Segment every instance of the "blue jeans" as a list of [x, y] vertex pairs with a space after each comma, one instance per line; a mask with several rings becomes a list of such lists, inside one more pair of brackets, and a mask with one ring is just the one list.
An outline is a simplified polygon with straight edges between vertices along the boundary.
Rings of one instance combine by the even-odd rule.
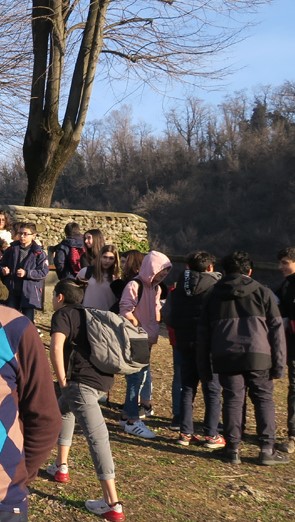
[[273, 382], [269, 377], [269, 370], [263, 370], [259, 371], [248, 371], [237, 374], [219, 374], [220, 382], [223, 388], [223, 411], [224, 433], [227, 445], [230, 449], [238, 449], [241, 440], [243, 419], [243, 411], [246, 389], [248, 388], [249, 396], [254, 406], [256, 425], [256, 430], [258, 435], [261, 448], [270, 449], [274, 448], [275, 438], [275, 411], [273, 397]]
[[16, 514], [15, 513], [2, 511], [0, 509], [0, 522], [28, 522], [28, 517], [26, 513]]
[[288, 359], [287, 363], [288, 365], [288, 377], [289, 381], [287, 402], [288, 412], [287, 420], [288, 434], [289, 437], [295, 437], [295, 359]]
[[[126, 376], [126, 385], [127, 383], [126, 392], [125, 403], [123, 409], [122, 414], [130, 419], [138, 419], [139, 414], [138, 410], [138, 406], [140, 391], [143, 387], [146, 380], [149, 367], [145, 367], [138, 372]], [[146, 396], [147, 398], [148, 385], [146, 387]], [[142, 399], [149, 400], [148, 398], [145, 399], [142, 395]]]
[[[195, 351], [193, 350], [182, 352], [181, 373], [182, 390], [181, 393], [180, 418], [180, 432], [186, 434], [194, 434], [193, 413], [193, 405], [200, 379], [196, 361]], [[212, 437], [218, 435], [218, 428], [221, 412], [221, 388], [217, 374], [213, 374], [213, 380], [207, 382], [202, 385], [202, 389], [205, 406], [204, 421], [203, 425], [204, 435]]]
[[71, 446], [75, 423], [75, 417], [81, 427], [86, 438], [92, 458], [95, 469], [99, 480], [107, 480], [115, 478], [114, 465], [110, 447], [108, 430], [98, 402], [99, 398], [105, 393], [83, 384], [70, 381], [67, 387], [62, 389], [62, 394], [59, 400], [59, 405], [62, 416], [62, 429], [58, 440], [58, 444], [64, 446]]
[[20, 306], [21, 300], [21, 296], [16, 296], [10, 293], [6, 302], [6, 306], [13, 308], [19, 311], [30, 320], [30, 321], [34, 323], [34, 312], [35, 312], [34, 308], [26, 307], [22, 307]]
[[172, 409], [173, 417], [180, 417], [181, 390], [182, 386], [181, 385], [181, 359], [182, 361], [181, 351], [176, 348], [178, 347], [172, 347], [173, 353], [173, 368], [172, 391]]
[[146, 372], [145, 377], [141, 385], [139, 392], [139, 402], [144, 401], [151, 401], [152, 399], [152, 393], [153, 389], [152, 380], [152, 376], [150, 368], [150, 366], [146, 367]]

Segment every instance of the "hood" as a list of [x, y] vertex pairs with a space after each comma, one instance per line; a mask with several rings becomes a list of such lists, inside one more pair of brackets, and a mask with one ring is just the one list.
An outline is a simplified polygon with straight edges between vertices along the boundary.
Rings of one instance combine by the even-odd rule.
[[181, 274], [176, 288], [178, 288], [186, 294], [186, 296], [192, 296], [200, 294], [207, 291], [210, 287], [216, 284], [221, 278], [222, 274], [218, 272], [199, 272], [187, 269]]
[[251, 294], [258, 288], [261, 287], [259, 283], [248, 276], [240, 274], [229, 274], [222, 278], [221, 281], [216, 284], [214, 291], [218, 296], [225, 300], [232, 300], [241, 298]]
[[61, 244], [65, 245], [69, 247], [84, 248], [83, 236], [81, 235], [79, 235], [77, 236], [65, 238], [66, 239], [62, 240]]
[[153, 250], [148, 253], [144, 258], [138, 275], [143, 282], [148, 284], [152, 284], [152, 282], [156, 274], [157, 274], [162, 270], [167, 268], [171, 269], [172, 265], [168, 257], [164, 254]]

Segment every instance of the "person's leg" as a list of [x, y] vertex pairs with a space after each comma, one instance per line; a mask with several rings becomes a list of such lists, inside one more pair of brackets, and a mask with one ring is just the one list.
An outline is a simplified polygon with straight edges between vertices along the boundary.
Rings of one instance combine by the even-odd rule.
[[199, 380], [194, 354], [187, 351], [182, 353], [181, 370], [181, 379], [182, 385], [180, 407], [180, 433], [191, 435], [194, 433], [193, 416], [193, 404], [195, 397]]
[[177, 349], [177, 345], [172, 347], [173, 353], [173, 368], [172, 391], [172, 409], [173, 417], [175, 420], [180, 418], [180, 411], [181, 389], [181, 351]]
[[23, 307], [22, 306], [21, 311], [25, 317], [26, 316], [33, 324], [34, 322], [35, 310], [36, 309], [27, 307]]
[[139, 416], [138, 405], [139, 391], [142, 383], [145, 378], [146, 370], [142, 368], [139, 372], [132, 374], [126, 376], [126, 393], [124, 406], [122, 412], [122, 419], [134, 420], [138, 420]]
[[139, 403], [145, 405], [146, 407], [150, 407], [152, 403], [152, 392], [153, 388], [152, 383], [152, 376], [150, 368], [150, 364], [146, 369], [141, 386], [139, 392]]
[[273, 397], [273, 380], [269, 378], [269, 370], [263, 370], [261, 371], [256, 371], [246, 372], [245, 375], [246, 382], [249, 389], [249, 396], [254, 406], [257, 433], [261, 449], [267, 449], [273, 451], [275, 443], [275, 432], [276, 428], [275, 423], [275, 409]]
[[204, 423], [204, 432], [206, 436], [215, 437], [218, 433], [218, 425], [220, 420], [221, 414], [221, 393], [222, 389], [219, 380], [218, 374], [213, 374], [213, 379], [207, 382], [202, 385], [205, 406]]
[[12, 294], [13, 293], [9, 293], [8, 300], [7, 298], [6, 305], [8, 307], [13, 308], [19, 311], [20, 309], [21, 296], [17, 296]]
[[289, 381], [288, 392], [287, 402], [288, 412], [287, 420], [288, 436], [291, 437], [295, 437], [295, 359], [288, 359], [288, 377]]
[[242, 431], [242, 423], [243, 407], [245, 395], [245, 385], [244, 376], [241, 374], [219, 374], [220, 383], [223, 389], [223, 413], [224, 435], [228, 450], [238, 450], [241, 439]]

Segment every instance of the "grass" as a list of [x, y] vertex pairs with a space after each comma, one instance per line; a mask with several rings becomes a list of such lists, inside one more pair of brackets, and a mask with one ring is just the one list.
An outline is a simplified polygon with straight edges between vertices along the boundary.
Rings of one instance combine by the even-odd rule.
[[[198, 446], [181, 447], [176, 444], [177, 434], [167, 429], [171, 418], [171, 396], [172, 362], [171, 349], [163, 329], [158, 346], [153, 348], [152, 365], [154, 388], [154, 408], [156, 415], [148, 420], [148, 425], [157, 432], [157, 438], [152, 440], [141, 439], [125, 434], [118, 424], [119, 411], [118, 406], [123, 402], [125, 390], [125, 379], [118, 376], [110, 396], [111, 408], [102, 407], [109, 430], [112, 449], [116, 465], [117, 487], [129, 522], [169, 521], [174, 522], [283, 522], [295, 520], [294, 494], [295, 490], [295, 473], [294, 456], [290, 457], [290, 464], [273, 468], [262, 467], [257, 464], [258, 451], [252, 405], [248, 403], [246, 438], [241, 450], [242, 465], [234, 467], [222, 462], [214, 451]], [[84, 522], [98, 519], [84, 510], [84, 501], [88, 498], [99, 498], [101, 493], [84, 437], [77, 426], [69, 461], [71, 482], [65, 485], [57, 484], [46, 474], [44, 466], [31, 488], [30, 507], [30, 521], [59, 522]], [[286, 436], [286, 406], [287, 380], [276, 381], [275, 390], [278, 433], [279, 440]], [[200, 430], [203, 411], [203, 401], [199, 390], [195, 403], [195, 419], [196, 431]], [[45, 343], [48, 347], [48, 318], [39, 315], [39, 323], [44, 332]]]

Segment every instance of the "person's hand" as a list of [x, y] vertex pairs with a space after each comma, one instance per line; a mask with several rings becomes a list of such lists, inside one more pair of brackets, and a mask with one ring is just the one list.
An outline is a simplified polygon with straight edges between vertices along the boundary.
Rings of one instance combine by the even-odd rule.
[[17, 277], [23, 278], [24, 276], [25, 278], [26, 272], [24, 269], [21, 268], [17, 270], [16, 273]]
[[2, 273], [5, 277], [6, 276], [10, 274], [10, 269], [7, 267], [3, 267], [2, 269]]

